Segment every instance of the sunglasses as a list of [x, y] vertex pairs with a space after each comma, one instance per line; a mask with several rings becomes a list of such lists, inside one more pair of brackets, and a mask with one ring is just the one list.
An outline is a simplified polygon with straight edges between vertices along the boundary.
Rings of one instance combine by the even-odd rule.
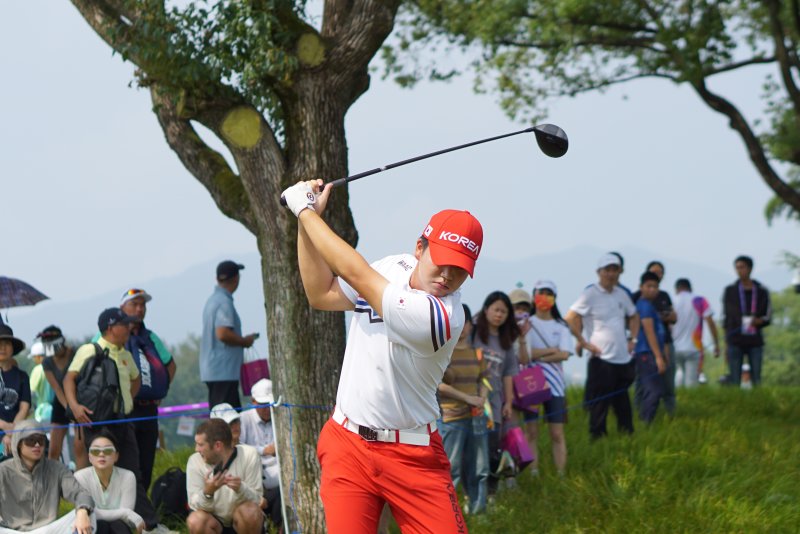
[[28, 447], [32, 448], [36, 446], [44, 446], [46, 442], [46, 436], [42, 434], [37, 434], [35, 435], [29, 436], [22, 439], [22, 443]]
[[117, 451], [114, 447], [91, 447], [89, 450], [90, 455], [97, 457], [102, 456], [100, 455], [109, 456]]
[[132, 296], [139, 295], [145, 293], [145, 290], [141, 289], [131, 289], [127, 291], [126, 291], [123, 296]]

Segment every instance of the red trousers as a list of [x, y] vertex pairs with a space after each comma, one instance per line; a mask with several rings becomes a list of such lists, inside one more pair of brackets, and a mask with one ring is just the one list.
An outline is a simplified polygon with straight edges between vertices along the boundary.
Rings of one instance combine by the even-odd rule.
[[429, 447], [422, 446], [366, 441], [330, 419], [323, 428], [319, 438], [317, 451], [321, 467], [321, 497], [324, 505], [328, 532], [332, 534], [375, 534], [384, 503], [388, 503], [395, 519], [403, 533], [459, 534], [468, 532], [450, 476], [450, 464], [444, 451], [439, 433], [433, 432]]

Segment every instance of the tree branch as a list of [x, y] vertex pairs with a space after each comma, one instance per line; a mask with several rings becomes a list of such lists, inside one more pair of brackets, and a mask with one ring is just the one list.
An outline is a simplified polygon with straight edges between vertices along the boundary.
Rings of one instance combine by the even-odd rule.
[[706, 78], [718, 74], [734, 70], [751, 65], [766, 64], [776, 61], [776, 56], [769, 56], [767, 57], [757, 57], [728, 64], [712, 69], [706, 70], [702, 73]]
[[800, 111], [800, 91], [795, 83], [791, 70], [791, 59], [785, 43], [785, 35], [780, 17], [780, 3], [776, 0], [766, 0], [770, 22], [770, 26], [775, 45], [775, 55], [778, 60], [784, 85], [795, 110], [795, 117]]
[[542, 42], [524, 42], [502, 39], [493, 42], [493, 44], [522, 48], [539, 49], [545, 49], [543, 50], [558, 48], [567, 45], [574, 47], [595, 46], [626, 48], [634, 48], [650, 50], [660, 54], [665, 51], [653, 46], [649, 46], [654, 42], [650, 39], [624, 38], [619, 39], [603, 36], [599, 36], [594, 38], [573, 42], [562, 41]]
[[582, 87], [576, 90], [562, 92], [557, 95], [562, 95], [575, 96], [575, 95], [605, 88], [624, 83], [638, 79], [651, 78], [657, 78], [666, 79], [677, 83], [679, 81], [677, 78], [670, 75], [659, 73], [641, 73], [637, 74], [613, 79], [605, 80]]
[[714, 110], [728, 117], [730, 127], [738, 133], [746, 145], [750, 158], [766, 183], [774, 192], [796, 211], [800, 212], [800, 193], [780, 178], [769, 163], [763, 147], [744, 117], [730, 101], [712, 92], [706, 87], [705, 82], [702, 80], [697, 82], [691, 82], [692, 86], [706, 104]]
[[151, 97], [157, 117], [170, 147], [176, 153], [183, 164], [198, 181], [204, 185], [221, 211], [229, 217], [241, 223], [254, 235], [258, 235], [258, 225], [251, 208], [249, 200], [240, 178], [230, 167], [222, 155], [205, 144], [186, 118], [181, 118], [177, 105], [172, 96], [166, 92], [159, 91], [158, 86], [152, 86]]

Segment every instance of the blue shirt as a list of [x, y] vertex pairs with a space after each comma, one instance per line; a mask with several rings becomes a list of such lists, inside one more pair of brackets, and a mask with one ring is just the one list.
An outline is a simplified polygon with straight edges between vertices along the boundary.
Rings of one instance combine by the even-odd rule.
[[200, 349], [200, 377], [202, 382], [225, 381], [238, 381], [243, 360], [244, 347], [231, 346], [225, 344], [216, 337], [216, 329], [220, 327], [230, 327], [237, 335], [241, 336], [241, 321], [234, 307], [232, 293], [217, 285], [206, 303], [203, 312], [203, 328]]
[[[641, 297], [635, 304], [641, 320], [649, 318], [653, 320], [653, 323], [660, 350], [663, 350], [666, 331], [663, 323], [652, 302]], [[653, 352], [648, 342], [644, 330], [643, 325], [639, 332], [634, 353], [640, 353]]]

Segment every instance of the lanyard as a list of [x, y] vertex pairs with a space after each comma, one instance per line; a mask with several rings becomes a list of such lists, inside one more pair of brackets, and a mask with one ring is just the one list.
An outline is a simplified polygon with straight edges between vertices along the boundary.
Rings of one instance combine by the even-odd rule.
[[[741, 280], [738, 285], [739, 294], [741, 311], [743, 316], [746, 315], [746, 303], [745, 299], [744, 288]], [[755, 283], [753, 283], [752, 295], [751, 304], [751, 311], [750, 315], [755, 316], [756, 312], [757, 292], [757, 287]]]

